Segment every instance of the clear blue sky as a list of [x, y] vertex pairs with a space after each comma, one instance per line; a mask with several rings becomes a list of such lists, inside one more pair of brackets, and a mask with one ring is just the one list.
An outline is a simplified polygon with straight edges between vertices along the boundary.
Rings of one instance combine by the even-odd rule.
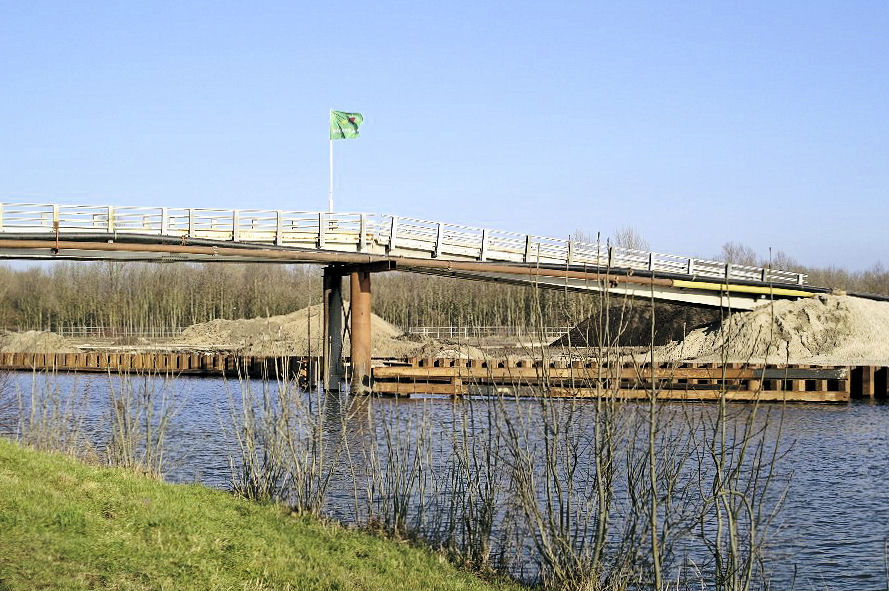
[[0, 0], [0, 199], [127, 204], [326, 209], [328, 165], [328, 108], [364, 113], [361, 139], [336, 142], [336, 209], [376, 211], [563, 237], [578, 229], [606, 235], [627, 224], [638, 229], [658, 251], [710, 256], [729, 240], [745, 242], [764, 255], [770, 245], [812, 265], [843, 264], [858, 269], [889, 260], [889, 12], [888, 2], [535, 2], [369, 2], [361, 4], [310, 2], [53, 2]]

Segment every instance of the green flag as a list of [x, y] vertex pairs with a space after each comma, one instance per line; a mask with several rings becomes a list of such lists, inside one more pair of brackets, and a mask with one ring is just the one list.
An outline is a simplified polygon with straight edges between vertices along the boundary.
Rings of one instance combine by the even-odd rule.
[[350, 139], [359, 137], [359, 127], [363, 122], [363, 117], [361, 113], [350, 113], [332, 110], [330, 113], [330, 139]]

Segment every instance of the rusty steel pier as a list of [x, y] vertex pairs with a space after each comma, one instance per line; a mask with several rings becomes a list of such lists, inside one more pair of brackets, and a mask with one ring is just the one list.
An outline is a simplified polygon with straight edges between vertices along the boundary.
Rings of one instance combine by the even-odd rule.
[[269, 357], [216, 353], [153, 352], [148, 353], [82, 352], [78, 353], [0, 353], [0, 370], [49, 372], [120, 373], [179, 376], [218, 376], [263, 378], [294, 377], [306, 389], [323, 388], [338, 390], [346, 379], [353, 393], [401, 397], [439, 395], [458, 397], [502, 395], [522, 397], [544, 396], [582, 398], [611, 397], [627, 400], [646, 400], [654, 393], [660, 401], [710, 401], [724, 398], [739, 402], [847, 402], [853, 399], [889, 400], [889, 366], [830, 366], [697, 363], [649, 364], [599, 364], [589, 361], [495, 360], [416, 358], [377, 360], [372, 368], [349, 361], [333, 368], [343, 373], [332, 375], [321, 357]]
[[591, 361], [489, 360], [467, 360], [415, 358], [400, 364], [375, 367], [373, 371], [373, 389], [375, 393], [402, 396], [417, 394], [438, 394], [455, 396], [504, 394], [519, 396], [547, 396], [585, 398], [613, 396], [622, 399], [647, 399], [653, 395], [662, 400], [712, 401], [724, 397], [731, 401], [806, 402], [847, 402], [854, 398], [889, 399], [889, 367], [871, 366], [828, 366], [721, 363], [667, 363], [652, 365], [645, 363], [600, 364]]

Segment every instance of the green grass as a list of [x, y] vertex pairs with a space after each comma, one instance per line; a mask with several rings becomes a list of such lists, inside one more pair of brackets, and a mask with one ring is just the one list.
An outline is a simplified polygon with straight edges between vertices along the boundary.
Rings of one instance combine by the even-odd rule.
[[198, 485], [171, 485], [123, 470], [95, 467], [62, 455], [36, 452], [0, 438], [0, 590], [35, 589], [241, 589], [245, 590], [276, 589], [435, 589], [472, 590], [517, 588], [506, 582], [489, 583], [452, 566], [431, 551], [292, 514], [280, 506], [261, 505]]

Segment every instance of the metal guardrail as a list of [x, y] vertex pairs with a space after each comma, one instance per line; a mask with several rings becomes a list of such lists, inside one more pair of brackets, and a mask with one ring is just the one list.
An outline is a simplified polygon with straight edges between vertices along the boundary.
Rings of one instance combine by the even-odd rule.
[[573, 327], [556, 327], [550, 326], [541, 328], [516, 326], [415, 326], [408, 329], [408, 334], [416, 335], [439, 339], [444, 338], [462, 338], [507, 337], [521, 337], [542, 338], [549, 341], [557, 339], [571, 331]]
[[186, 327], [179, 326], [173, 327], [159, 327], [132, 329], [124, 327], [94, 326], [63, 326], [37, 327], [19, 326], [13, 327], [0, 328], [0, 331], [20, 333], [35, 330], [52, 332], [63, 337], [78, 338], [132, 338], [159, 339], [174, 338], [180, 336]]
[[60, 236], [79, 234], [106, 234], [110, 236], [131, 234], [201, 239], [386, 255], [500, 262], [551, 264], [566, 266], [606, 267], [676, 274], [727, 281], [738, 280], [782, 284], [806, 285], [806, 274], [577, 241], [531, 235], [395, 216], [364, 213], [338, 213], [283, 210], [182, 208], [95, 205], [0, 203], [0, 233], [55, 233]]

